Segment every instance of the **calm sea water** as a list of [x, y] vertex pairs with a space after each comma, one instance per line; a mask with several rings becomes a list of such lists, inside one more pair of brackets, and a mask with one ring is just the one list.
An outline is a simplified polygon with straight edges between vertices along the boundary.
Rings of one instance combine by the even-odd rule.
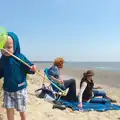
[[[84, 72], [79, 70], [82, 69], [97, 69], [95, 68], [107, 71], [112, 71], [110, 72], [105, 73], [107, 72], [98, 73], [100, 72], [96, 73], [96, 77], [95, 79], [96, 83], [100, 84], [104, 84], [116, 87], [119, 87], [120, 89], [120, 73], [119, 75], [120, 69], [120, 62], [65, 62], [64, 68], [62, 72], [64, 75], [70, 76], [74, 78], [74, 77], [79, 79], [79, 77], [80, 79], [83, 73]], [[47, 68], [50, 67], [52, 67], [50, 66], [54, 63], [50, 62], [34, 62], [40, 70], [41, 69], [45, 69], [47, 66]], [[114, 72], [114, 74], [111, 73]]]
[[[75, 69], [88, 68], [86, 69], [90, 68], [89, 69], [95, 68], [105, 70], [120, 71], [120, 62], [65, 62], [65, 63], [64, 67], [70, 69]], [[39, 68], [42, 68], [47, 67], [52, 65], [52, 62], [46, 62], [42, 61], [44, 62], [33, 62], [38, 65]]]
[[118, 70], [119, 72], [120, 68], [120, 62], [73, 62], [75, 63], [71, 62], [70, 63], [66, 63], [66, 67], [70, 67], [79, 68], [95, 68], [99, 69], [112, 70]]

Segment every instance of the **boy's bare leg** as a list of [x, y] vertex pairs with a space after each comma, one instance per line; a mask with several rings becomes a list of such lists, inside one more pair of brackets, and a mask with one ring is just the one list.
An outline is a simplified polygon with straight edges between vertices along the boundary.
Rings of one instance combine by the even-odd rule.
[[8, 120], [14, 120], [14, 109], [12, 108], [8, 108], [7, 110], [6, 108], [7, 116]]
[[27, 116], [26, 112], [20, 112], [21, 120], [27, 120]]
[[0, 113], [3, 113], [4, 112], [4, 108], [0, 108]]

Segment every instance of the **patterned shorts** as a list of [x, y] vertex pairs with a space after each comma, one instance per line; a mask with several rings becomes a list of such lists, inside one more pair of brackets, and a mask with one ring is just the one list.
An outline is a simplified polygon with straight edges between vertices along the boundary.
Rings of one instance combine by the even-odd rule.
[[4, 102], [3, 107], [8, 108], [13, 108], [20, 112], [25, 112], [26, 108], [27, 100], [28, 96], [27, 95], [27, 89], [26, 88], [21, 90], [20, 90], [16, 92], [10, 92], [4, 91]]

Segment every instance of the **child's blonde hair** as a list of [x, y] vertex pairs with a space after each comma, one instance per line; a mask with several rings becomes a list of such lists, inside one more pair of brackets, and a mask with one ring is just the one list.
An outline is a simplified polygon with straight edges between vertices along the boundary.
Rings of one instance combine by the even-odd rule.
[[64, 64], [64, 59], [61, 57], [59, 57], [54, 60], [54, 65], [59, 67]]

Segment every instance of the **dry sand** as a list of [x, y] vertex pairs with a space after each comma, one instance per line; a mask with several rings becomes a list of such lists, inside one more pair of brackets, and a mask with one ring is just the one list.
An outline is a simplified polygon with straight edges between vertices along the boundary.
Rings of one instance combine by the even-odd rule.
[[[28, 80], [28, 94], [29, 98], [28, 99], [28, 104], [27, 108], [28, 120], [120, 120], [120, 111], [116, 111], [98, 112], [93, 111], [87, 112], [78, 112], [62, 111], [58, 109], [52, 109], [52, 104], [47, 102], [42, 99], [37, 98], [34, 91], [40, 87], [40, 79], [42, 78], [36, 75], [29, 75]], [[117, 88], [105, 85], [102, 85], [103, 89], [110, 95], [108, 96], [113, 96], [111, 97], [115, 99], [119, 102], [118, 103], [116, 103], [120, 105], [120, 88]], [[5, 109], [3, 113], [0, 113], [0, 120], [7, 120], [6, 118], [6, 114]], [[15, 111], [15, 116], [16, 120], [20, 120], [19, 114], [16, 112]], [[66, 79], [70, 76], [61, 76]], [[79, 80], [76, 79], [78, 85], [79, 87]], [[102, 78], [103, 82], [106, 78]], [[1, 97], [0, 99], [1, 101]], [[78, 89], [77, 90], [78, 92]]]

